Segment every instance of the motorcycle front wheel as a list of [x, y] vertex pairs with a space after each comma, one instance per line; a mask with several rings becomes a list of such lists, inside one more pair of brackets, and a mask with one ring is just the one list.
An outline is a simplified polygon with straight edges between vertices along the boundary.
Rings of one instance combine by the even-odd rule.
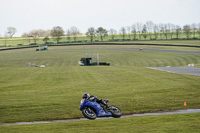
[[88, 107], [87, 107], [83, 109], [82, 112], [82, 113], [84, 116], [85, 117], [92, 120], [96, 119], [97, 116], [95, 112], [92, 108]]
[[114, 106], [109, 106], [110, 111], [113, 117], [117, 118], [121, 117], [122, 113], [120, 109]]

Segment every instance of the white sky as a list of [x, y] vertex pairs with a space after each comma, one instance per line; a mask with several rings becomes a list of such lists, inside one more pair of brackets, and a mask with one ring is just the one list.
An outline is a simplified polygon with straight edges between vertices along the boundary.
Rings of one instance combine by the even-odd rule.
[[176, 24], [182, 26], [186, 24], [200, 23], [200, 0], [0, 0], [0, 35], [3, 36], [7, 30], [7, 27], [11, 26], [17, 28], [17, 34], [14, 36], [21, 36], [24, 32], [28, 32], [34, 29], [51, 29], [55, 26], [61, 26], [65, 31], [72, 26], [76, 26], [82, 33], [85, 33], [89, 27], [97, 28], [101, 26], [106, 29], [115, 28], [118, 32], [120, 28], [124, 26], [130, 26], [134, 23], [139, 22], [145, 23], [145, 22], [150, 20], [157, 24], [162, 23], [169, 23]]

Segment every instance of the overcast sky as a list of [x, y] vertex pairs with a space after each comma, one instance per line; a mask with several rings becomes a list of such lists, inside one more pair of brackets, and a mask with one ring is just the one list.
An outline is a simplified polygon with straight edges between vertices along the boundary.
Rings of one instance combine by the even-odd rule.
[[24, 32], [28, 32], [34, 29], [51, 29], [55, 26], [61, 26], [65, 31], [72, 26], [76, 26], [82, 33], [85, 33], [89, 27], [97, 28], [101, 26], [106, 29], [115, 28], [118, 32], [120, 28], [124, 26], [130, 26], [134, 23], [139, 22], [145, 23], [145, 22], [150, 20], [157, 24], [162, 23], [169, 23], [176, 24], [182, 26], [186, 24], [200, 23], [200, 0], [0, 0], [0, 35], [4, 37], [7, 27], [11, 26], [17, 28], [17, 34], [14, 36], [21, 36]]

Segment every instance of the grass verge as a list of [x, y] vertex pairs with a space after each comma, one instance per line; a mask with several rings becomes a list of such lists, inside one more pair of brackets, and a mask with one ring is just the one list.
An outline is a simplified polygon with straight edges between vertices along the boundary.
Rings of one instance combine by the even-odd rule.
[[143, 132], [154, 133], [167, 133], [165, 132], [174, 133], [199, 133], [200, 127], [199, 125], [200, 121], [200, 113], [195, 113], [193, 114], [180, 114], [176, 115], [156, 116], [134, 117], [129, 118], [111, 119], [98, 120], [90, 121], [92, 120], [84, 121], [69, 122], [57, 123], [44, 124], [28, 125], [16, 125], [4, 126], [0, 126], [0, 132], [5, 133], [35, 133], [33, 132], [42, 133], [56, 133], [54, 132], [64, 133], [68, 132], [69, 133], [76, 133], [85, 132], [87, 131], [88, 133], [93, 132], [100, 133], [105, 132], [114, 133], [118, 132], [119, 133], [126, 133], [130, 132], [139, 133]]

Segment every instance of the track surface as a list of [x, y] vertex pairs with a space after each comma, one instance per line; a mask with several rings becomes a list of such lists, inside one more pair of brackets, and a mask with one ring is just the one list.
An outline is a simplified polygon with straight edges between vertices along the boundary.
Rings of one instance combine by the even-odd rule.
[[[180, 110], [167, 112], [163, 112], [149, 113], [138, 114], [124, 115], [120, 118], [124, 118], [133, 117], [141, 116], [145, 116], [160, 115], [166, 115], [179, 114], [194, 113], [199, 113], [200, 111], [200, 109], [188, 109], [186, 110]], [[35, 124], [48, 123], [63, 122], [79, 121], [87, 120], [89, 119], [83, 118], [77, 118], [75, 119], [58, 120], [44, 121], [25, 122], [9, 123], [0, 123], [0, 125], [20, 125]], [[104, 117], [100, 118], [96, 118], [99, 119], [104, 119], [113, 118], [111, 117]]]
[[200, 76], [200, 68], [196, 68], [186, 67], [147, 67], [150, 68], [155, 69], [163, 71], [171, 72], [172, 73], [187, 74], [193, 75]]

